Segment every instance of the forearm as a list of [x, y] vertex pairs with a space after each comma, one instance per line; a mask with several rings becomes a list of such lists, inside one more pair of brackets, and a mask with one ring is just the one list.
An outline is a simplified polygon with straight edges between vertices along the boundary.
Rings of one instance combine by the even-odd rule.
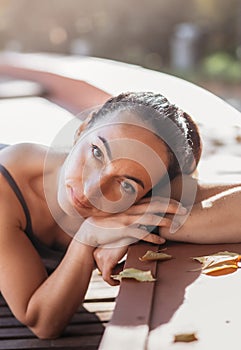
[[209, 184], [203, 183], [199, 180], [189, 175], [180, 175], [173, 179], [169, 186], [166, 186], [160, 189], [160, 195], [165, 197], [169, 197], [176, 200], [181, 202], [184, 206], [189, 206], [195, 203], [199, 203], [206, 199], [207, 199], [215, 195], [234, 188], [241, 186], [241, 184], [236, 183], [232, 184]]
[[220, 194], [226, 191], [233, 189], [240, 188], [241, 184], [236, 183], [232, 184], [207, 184], [198, 182], [198, 187], [195, 200], [195, 203], [199, 203], [218, 194]]
[[5, 58], [0, 60], [0, 75], [8, 76], [19, 79], [25, 79], [34, 81], [42, 85], [47, 94], [47, 98], [69, 110], [74, 113], [78, 113], [83, 110], [103, 104], [111, 95], [99, 88], [79, 79], [74, 79], [62, 73], [61, 69], [57, 70], [58, 65], [53, 63], [59, 63], [59, 60], [48, 63], [48, 59], [39, 65], [38, 58], [30, 57], [32, 56], [17, 54], [19, 55], [11, 55], [9, 59]]
[[191, 209], [190, 213], [183, 225], [173, 234], [168, 231], [170, 230], [162, 230], [161, 235], [165, 238], [172, 240], [206, 244], [221, 243], [241, 242], [241, 186], [228, 190], [194, 205]]
[[73, 240], [70, 245], [68, 251], [60, 264], [57, 268], [34, 293], [29, 301], [26, 313], [26, 323], [39, 338], [54, 338], [58, 336], [65, 327], [76, 310], [84, 298], [94, 266], [93, 252], [94, 248], [80, 243], [75, 240]]

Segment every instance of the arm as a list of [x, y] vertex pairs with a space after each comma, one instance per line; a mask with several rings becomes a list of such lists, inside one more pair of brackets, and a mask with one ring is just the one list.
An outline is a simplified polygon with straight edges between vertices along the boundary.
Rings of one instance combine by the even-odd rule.
[[15, 316], [23, 323], [29, 327], [39, 338], [56, 338], [65, 327], [83, 299], [89, 282], [94, 265], [93, 254], [93, 248], [82, 244], [73, 239], [64, 258], [60, 264], [49, 278], [39, 256], [24, 232], [16, 227], [14, 228], [10, 220], [1, 219], [0, 236], [0, 288], [3, 295]]
[[167, 239], [181, 241], [196, 243], [212, 244], [215, 243], [236, 243], [241, 242], [241, 186], [235, 185], [237, 186], [231, 185], [232, 186], [217, 187], [217, 190], [213, 189], [207, 189], [204, 193], [209, 194], [214, 192], [212, 191], [218, 192], [220, 188], [225, 190], [211, 197], [193, 205], [187, 218], [183, 225], [174, 234], [170, 233], [168, 229], [160, 229], [161, 236]]
[[202, 183], [197, 179], [189, 175], [180, 175], [173, 179], [169, 188], [169, 186], [164, 187], [160, 189], [160, 195], [162, 196], [169, 197], [178, 201], [182, 201], [183, 206], [189, 206], [195, 203], [199, 203], [206, 199], [210, 198], [216, 195], [225, 191], [233, 189], [237, 187], [241, 186], [241, 184], [210, 184]]
[[[103, 90], [84, 81], [68, 77], [61, 74], [61, 68], [59, 73], [55, 73], [51, 72], [51, 65], [48, 65], [48, 60], [45, 61], [46, 70], [42, 70], [38, 68], [38, 64], [34, 64], [34, 58], [30, 56], [18, 54], [19, 55], [11, 55], [10, 60], [7, 58], [1, 60], [0, 65], [0, 75], [3, 75], [19, 79], [25, 79], [37, 82], [43, 86], [47, 93], [47, 98], [56, 103], [64, 107], [74, 113], [78, 113], [83, 110], [103, 104], [111, 95]], [[58, 65], [59, 59], [55, 61]], [[35, 58], [37, 62], [39, 58]]]
[[[109, 256], [113, 265], [118, 262], [119, 258], [125, 251], [127, 245], [141, 238], [157, 244], [163, 243], [164, 239], [156, 235], [149, 234], [145, 230], [138, 228], [139, 224], [150, 225], [154, 219], [162, 226], [168, 225], [170, 221], [151, 214], [161, 203], [153, 202], [150, 206], [150, 211], [146, 216], [142, 214], [149, 205], [143, 204], [136, 208], [132, 208], [129, 215], [119, 214], [102, 218], [89, 218], [84, 221], [70, 244], [66, 254], [62, 261], [49, 278], [39, 256], [29, 240], [18, 224], [13, 225], [14, 222], [19, 224], [19, 219], [10, 215], [11, 209], [11, 203], [3, 200], [0, 204], [0, 288], [2, 293], [14, 314], [20, 321], [26, 325], [40, 338], [56, 338], [64, 328], [84, 297], [94, 265], [93, 252], [96, 246], [102, 245], [112, 247], [108, 252], [115, 252], [115, 257]], [[181, 210], [178, 203], [169, 204], [169, 212]], [[166, 209], [166, 202], [162, 205]]]

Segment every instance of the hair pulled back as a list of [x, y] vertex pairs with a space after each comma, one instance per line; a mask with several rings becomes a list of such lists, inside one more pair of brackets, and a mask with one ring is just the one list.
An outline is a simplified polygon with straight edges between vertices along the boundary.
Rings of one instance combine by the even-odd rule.
[[108, 118], [109, 113], [130, 111], [138, 116], [148, 125], [153, 128], [157, 136], [161, 138], [166, 144], [170, 154], [170, 162], [168, 170], [169, 179], [172, 179], [181, 173], [190, 174], [194, 171], [199, 161], [201, 154], [201, 140], [197, 126], [190, 116], [175, 105], [171, 103], [162, 95], [158, 93], [148, 92], [128, 92], [122, 93], [115, 97], [111, 97], [107, 102], [89, 117], [85, 126], [86, 130], [92, 127], [98, 121], [103, 118]]

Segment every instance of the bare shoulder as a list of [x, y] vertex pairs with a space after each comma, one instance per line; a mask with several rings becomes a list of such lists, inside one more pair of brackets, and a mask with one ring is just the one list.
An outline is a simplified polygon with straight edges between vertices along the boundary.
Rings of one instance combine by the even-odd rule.
[[17, 165], [19, 166], [22, 162], [26, 162], [28, 160], [30, 161], [37, 158], [43, 158], [45, 157], [47, 152], [48, 152], [48, 147], [32, 143], [23, 143], [19, 144], [11, 145], [7, 147], [0, 151], [0, 163], [7, 164], [13, 162]]

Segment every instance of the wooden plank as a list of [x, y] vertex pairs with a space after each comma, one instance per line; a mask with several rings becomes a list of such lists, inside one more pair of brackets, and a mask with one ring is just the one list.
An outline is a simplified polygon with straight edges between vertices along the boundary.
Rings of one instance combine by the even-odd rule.
[[[73, 317], [70, 322], [70, 324], [84, 324], [108, 322], [111, 318], [113, 311], [99, 311], [101, 312], [91, 313], [87, 313], [89, 312], [83, 313], [76, 313]], [[0, 328], [15, 327], [20, 327], [24, 326], [15, 318], [13, 317], [7, 317], [3, 318], [0, 318]]]
[[70, 324], [74, 324], [79, 323], [77, 324], [90, 323], [96, 323], [107, 322], [110, 320], [113, 313], [113, 311], [99, 311], [101, 312], [91, 313], [87, 313], [75, 314], [71, 320]]
[[226, 250], [241, 253], [241, 244], [196, 245], [192, 244], [169, 243], [167, 252], [174, 256], [176, 259], [158, 263], [157, 276], [157, 280], [155, 287], [153, 302], [152, 315], [150, 321], [150, 332], [148, 337], [147, 350], [173, 350], [177, 348], [181, 350], [186, 350], [188, 345], [184, 343], [177, 344], [173, 343], [174, 335], [178, 333], [183, 333], [196, 332], [199, 340], [190, 344], [190, 348], [194, 350], [213, 349], [225, 350], [232, 345], [238, 345], [240, 341], [240, 329], [239, 325], [240, 313], [239, 309], [241, 289], [241, 269], [232, 274], [216, 277], [201, 275], [200, 271], [190, 272], [190, 270], [198, 268], [199, 264], [193, 261], [190, 257], [207, 255]]
[[44, 349], [48, 349], [52, 348], [56, 350], [61, 350], [63, 349], [68, 350], [72, 348], [79, 349], [87, 349], [85, 350], [97, 349], [102, 335], [94, 335], [90, 337], [85, 335], [83, 336], [65, 338], [61, 338], [54, 340], [50, 340], [28, 339], [17, 339], [13, 341], [5, 340], [0, 342], [0, 350], [14, 350], [18, 349], [29, 350], [34, 349], [39, 350]]
[[90, 312], [94, 312], [109, 311], [113, 311], [115, 306], [115, 302], [103, 302], [99, 303], [95, 302], [90, 302], [92, 303], [84, 303], [83, 306], [86, 310]]
[[0, 307], [6, 305], [6, 303], [4, 299], [0, 293]]
[[1, 306], [0, 309], [0, 318], [2, 317], [6, 317], [13, 316], [12, 312], [11, 311], [8, 307], [9, 306]]
[[[115, 308], [112, 319], [107, 327], [101, 342], [100, 347], [101, 350], [113, 350], [113, 343], [116, 350], [123, 350], [123, 348], [127, 349], [131, 346], [132, 349], [144, 350], [149, 330], [149, 321], [152, 303], [152, 299], [155, 285], [153, 282], [143, 282], [141, 283], [134, 280], [122, 280], [120, 290], [117, 300], [116, 308]], [[153, 251], [157, 251], [159, 247], [151, 244], [141, 242], [130, 247], [128, 251], [127, 262], [126, 260], [125, 268], [134, 267], [143, 270], [150, 270], [155, 277], [157, 264], [155, 261], [142, 263], [139, 259], [148, 249], [152, 249]]]
[[[71, 335], [71, 336], [75, 335], [86, 334], [84, 335], [102, 334], [104, 330], [103, 324], [99, 323], [94, 323], [92, 324], [77, 324], [69, 325], [64, 332], [63, 335]], [[0, 339], [27, 338], [33, 338], [35, 337], [33, 333], [26, 327], [18, 327], [16, 328], [1, 328], [0, 331]]]
[[15, 318], [13, 317], [2, 317], [4, 318], [0, 318], [0, 328], [13, 327], [19, 327], [23, 325]]

